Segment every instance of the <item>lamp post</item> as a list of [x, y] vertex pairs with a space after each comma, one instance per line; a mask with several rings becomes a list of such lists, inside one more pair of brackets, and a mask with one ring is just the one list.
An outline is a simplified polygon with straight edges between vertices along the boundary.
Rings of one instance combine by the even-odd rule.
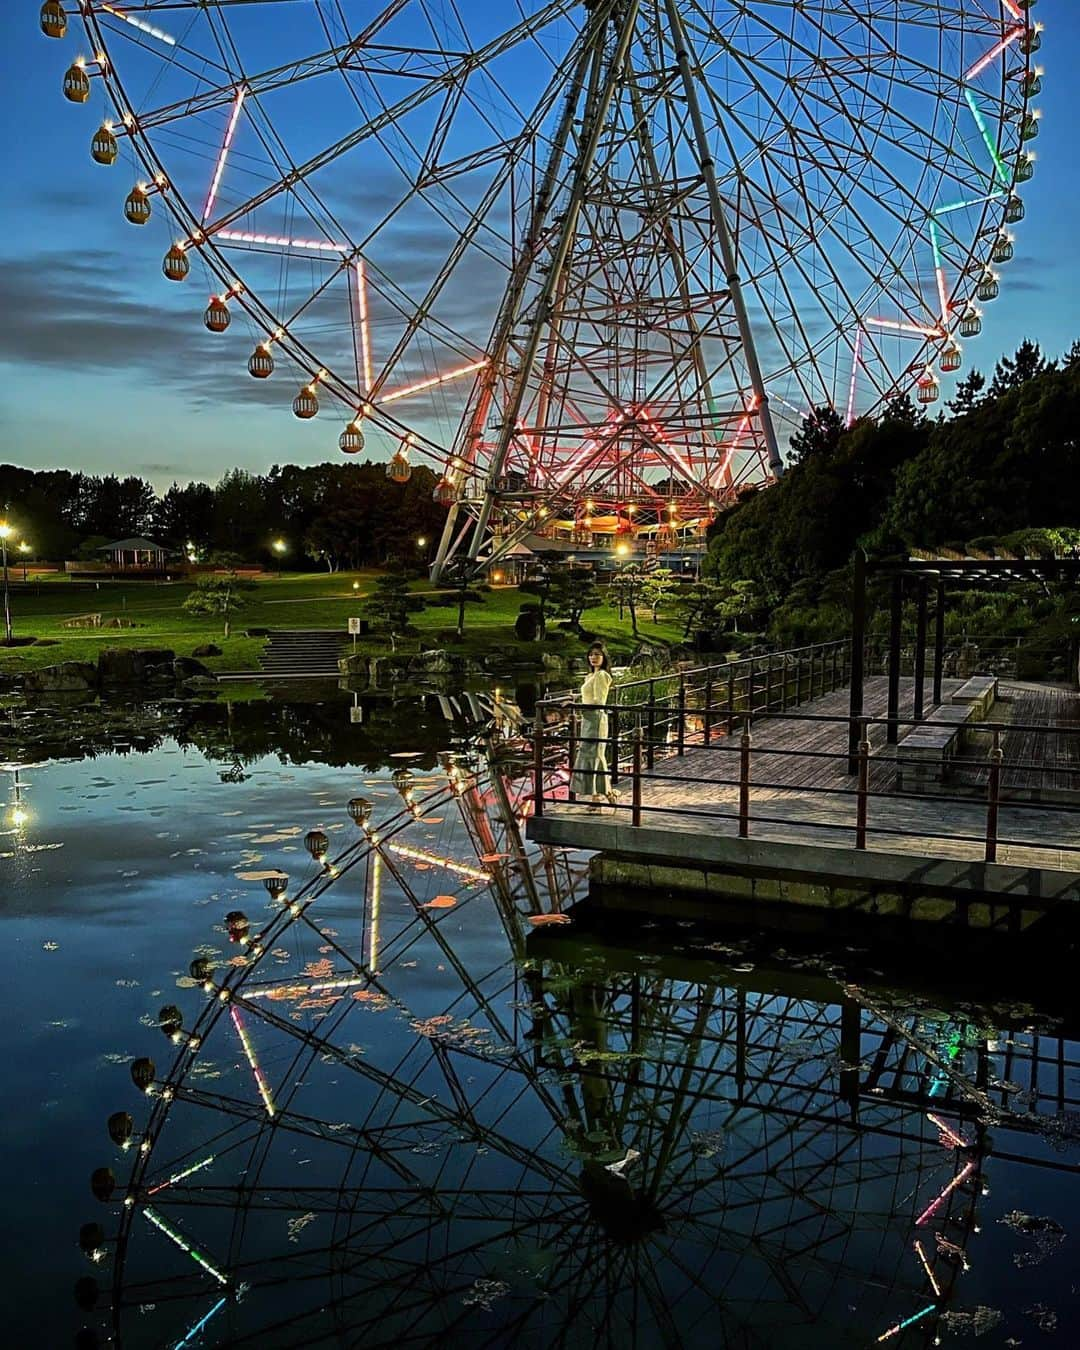
[[27, 582], [27, 576], [28, 556], [32, 551], [32, 545], [28, 542], [24, 540], [19, 543], [19, 552], [22, 556], [23, 583]]
[[10, 645], [13, 637], [10, 607], [8, 562], [7, 541], [13, 531], [12, 526], [5, 520], [0, 522], [0, 549], [2, 551], [3, 589], [5, 633], [5, 644]]
[[272, 549], [278, 559], [278, 569], [277, 574], [280, 579], [281, 576], [281, 560], [288, 550], [288, 545], [285, 539], [281, 538], [276, 538], [272, 544]]

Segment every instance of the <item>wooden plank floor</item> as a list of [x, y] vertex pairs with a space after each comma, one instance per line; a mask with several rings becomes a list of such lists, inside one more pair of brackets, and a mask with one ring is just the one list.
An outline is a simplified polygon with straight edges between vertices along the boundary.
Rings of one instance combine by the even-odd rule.
[[[777, 714], [754, 725], [751, 767], [750, 837], [853, 847], [856, 811], [853, 779], [846, 774], [847, 724], [798, 721]], [[888, 852], [976, 860], [983, 858], [987, 808], [977, 796], [950, 795], [948, 787], [932, 790], [949, 801], [927, 801], [895, 791], [895, 767], [884, 744], [885, 727], [869, 728], [872, 748], [868, 848]], [[739, 756], [737, 737], [720, 737], [711, 748], [691, 743], [682, 757], [658, 750], [653, 771], [642, 789], [643, 823], [669, 829], [737, 833]], [[999, 818], [998, 862], [1066, 871], [1080, 870], [1080, 834], [1080, 815], [1048, 804], [1002, 805]], [[801, 712], [845, 716], [848, 708], [848, 691], [841, 690], [802, 706]], [[885, 716], [888, 681], [877, 676], [866, 682], [865, 711], [868, 716]], [[901, 716], [910, 715], [913, 684], [909, 679], [901, 685]], [[629, 784], [622, 780], [620, 817], [628, 804]], [[558, 814], [581, 812], [581, 806], [554, 806]], [[944, 681], [945, 699], [961, 681]]]
[[[1002, 738], [1004, 757], [1003, 789], [1025, 792], [1080, 792], [1080, 734], [1043, 735], [1033, 731], [1005, 732]], [[1002, 681], [999, 686], [1000, 700], [992, 714], [994, 720], [1029, 726], [1070, 728], [1080, 732], [1080, 695], [1069, 690]], [[964, 783], [986, 784], [987, 767], [981, 757], [960, 765], [959, 776]]]

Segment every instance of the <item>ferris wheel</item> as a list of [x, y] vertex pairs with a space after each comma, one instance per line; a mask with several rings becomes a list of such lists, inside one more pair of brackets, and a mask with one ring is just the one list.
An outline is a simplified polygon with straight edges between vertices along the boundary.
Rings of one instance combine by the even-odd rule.
[[61, 38], [77, 14], [89, 45], [63, 79], [69, 100], [103, 105], [90, 153], [103, 166], [126, 161], [133, 176], [122, 212], [134, 226], [165, 220], [164, 277], [209, 292], [192, 303], [239, 372], [281, 384], [280, 402], [302, 420], [336, 410], [343, 453], [373, 448], [398, 482], [423, 458], [438, 470], [436, 498], [449, 508], [435, 571], [456, 555], [489, 564], [536, 533], [595, 548], [616, 537], [662, 549], [695, 536], [739, 490], [779, 476], [787, 437], [811, 408], [829, 403], [849, 422], [909, 389], [926, 405], [940, 397], [938, 371], [955, 372], [1011, 257], [1039, 129], [1036, 0], [821, 0], [797, 5], [761, 0], [385, 0], [317, 0], [303, 5], [270, 0], [45, 0], [41, 29]]
[[193, 958], [184, 993], [158, 1013], [173, 1064], [133, 1059], [129, 1074], [147, 1109], [142, 1120], [121, 1107], [107, 1119], [113, 1159], [93, 1172], [90, 1189], [110, 1217], [83, 1223], [78, 1240], [92, 1265], [75, 1290], [86, 1319], [79, 1346], [318, 1345], [668, 1345], [723, 1342], [749, 1348], [835, 1346], [853, 1316], [885, 1343], [913, 1324], [933, 1331], [966, 1267], [988, 1137], [977, 1122], [957, 1119], [983, 1028], [902, 1026], [906, 1013], [866, 1012], [851, 998], [751, 978], [708, 960], [693, 973], [544, 940], [548, 920], [580, 897], [586, 874], [571, 856], [520, 844], [532, 768], [511, 712], [490, 706], [488, 729], [429, 771], [402, 766], [347, 804], [354, 840], [333, 847], [334, 822], [307, 832], [308, 874], [302, 881], [267, 872], [247, 914], [234, 909]]

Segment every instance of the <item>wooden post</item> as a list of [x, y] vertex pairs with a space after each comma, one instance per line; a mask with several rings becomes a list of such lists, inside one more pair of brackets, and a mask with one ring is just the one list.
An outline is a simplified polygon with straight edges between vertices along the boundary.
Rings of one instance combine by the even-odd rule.
[[734, 701], [735, 685], [734, 668], [733, 664], [729, 664], [728, 669], [727, 692], [728, 715], [727, 716], [727, 733], [729, 736], [733, 734], [734, 726]]
[[751, 747], [750, 718], [745, 721], [740, 743], [739, 817], [739, 837], [748, 838], [749, 828], [750, 753]]
[[775, 667], [774, 660], [771, 652], [768, 659], [766, 679], [766, 693], [765, 704], [766, 712], [773, 712], [773, 694]]
[[925, 675], [928, 615], [928, 583], [925, 576], [920, 575], [918, 579], [917, 594], [917, 610], [916, 641], [914, 657], [914, 694], [913, 719], [917, 724], [924, 720], [925, 706]]
[[899, 736], [899, 700], [903, 582], [902, 575], [893, 576], [890, 603], [890, 620], [888, 664], [887, 725], [886, 739], [888, 744], [897, 745]]
[[866, 608], [866, 555], [861, 549], [857, 549], [854, 557], [852, 607], [851, 666], [851, 682], [849, 708], [851, 720], [849, 732], [848, 761], [848, 773], [855, 774], [858, 768], [858, 720], [862, 717], [864, 709], [864, 675]]
[[534, 816], [538, 818], [543, 815], [544, 799], [543, 774], [544, 770], [544, 733], [543, 710], [542, 705], [537, 708], [535, 720], [534, 737]]
[[650, 770], [654, 768], [655, 760], [656, 708], [655, 700], [651, 698], [648, 709], [647, 736], [647, 763]]
[[989, 758], [988, 792], [987, 805], [985, 860], [989, 862], [996, 862], [1001, 773], [1003, 757], [1003, 752], [1000, 746], [999, 732], [995, 730], [993, 734], [993, 744]]
[[933, 702], [936, 707], [942, 704], [942, 689], [945, 636], [945, 585], [943, 577], [938, 579], [936, 587], [933, 689]]
[[864, 718], [858, 725], [858, 769], [857, 794], [856, 848], [863, 851], [866, 847], [868, 800], [869, 758], [869, 743], [867, 737], [867, 724]]
[[840, 645], [833, 643], [831, 681], [830, 690], [834, 691], [839, 687], [840, 681], [838, 677], [838, 668], [840, 652]]
[[577, 801], [577, 795], [573, 788], [573, 776], [577, 755], [578, 723], [578, 715], [576, 709], [572, 708], [569, 716], [568, 765], [570, 772], [570, 785], [568, 793], [568, 800], [572, 803]]
[[610, 741], [610, 775], [612, 786], [618, 783], [619, 779], [619, 706], [616, 702], [612, 707], [609, 721]]
[[707, 674], [705, 686], [705, 695], [703, 721], [703, 743], [706, 748], [710, 747], [711, 739], [712, 701], [712, 672], [711, 667]]
[[632, 744], [632, 813], [631, 823], [635, 827], [641, 826], [642, 743], [642, 732], [640, 726], [634, 729]]
[[809, 658], [809, 701], [813, 701], [815, 695], [814, 691], [815, 681], [816, 665], [817, 647], [811, 647]]
[[685, 752], [686, 695], [685, 675], [680, 672], [677, 702], [677, 755], [682, 757]]

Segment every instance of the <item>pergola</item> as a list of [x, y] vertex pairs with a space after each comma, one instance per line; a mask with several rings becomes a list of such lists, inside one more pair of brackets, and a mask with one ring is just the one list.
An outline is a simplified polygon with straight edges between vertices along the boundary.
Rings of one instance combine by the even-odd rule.
[[914, 591], [916, 603], [913, 721], [922, 722], [926, 715], [926, 663], [930, 625], [930, 593], [933, 589], [933, 666], [931, 706], [941, 705], [947, 592], [958, 587], [1003, 588], [1034, 581], [1076, 585], [1080, 582], [1080, 559], [925, 558], [870, 562], [860, 549], [855, 555], [853, 584], [849, 756], [852, 763], [856, 762], [859, 736], [858, 721], [864, 711], [865, 650], [867, 619], [867, 579], [872, 576], [891, 578], [888, 666], [887, 744], [897, 744], [899, 733], [899, 700], [902, 609], [905, 597]]

